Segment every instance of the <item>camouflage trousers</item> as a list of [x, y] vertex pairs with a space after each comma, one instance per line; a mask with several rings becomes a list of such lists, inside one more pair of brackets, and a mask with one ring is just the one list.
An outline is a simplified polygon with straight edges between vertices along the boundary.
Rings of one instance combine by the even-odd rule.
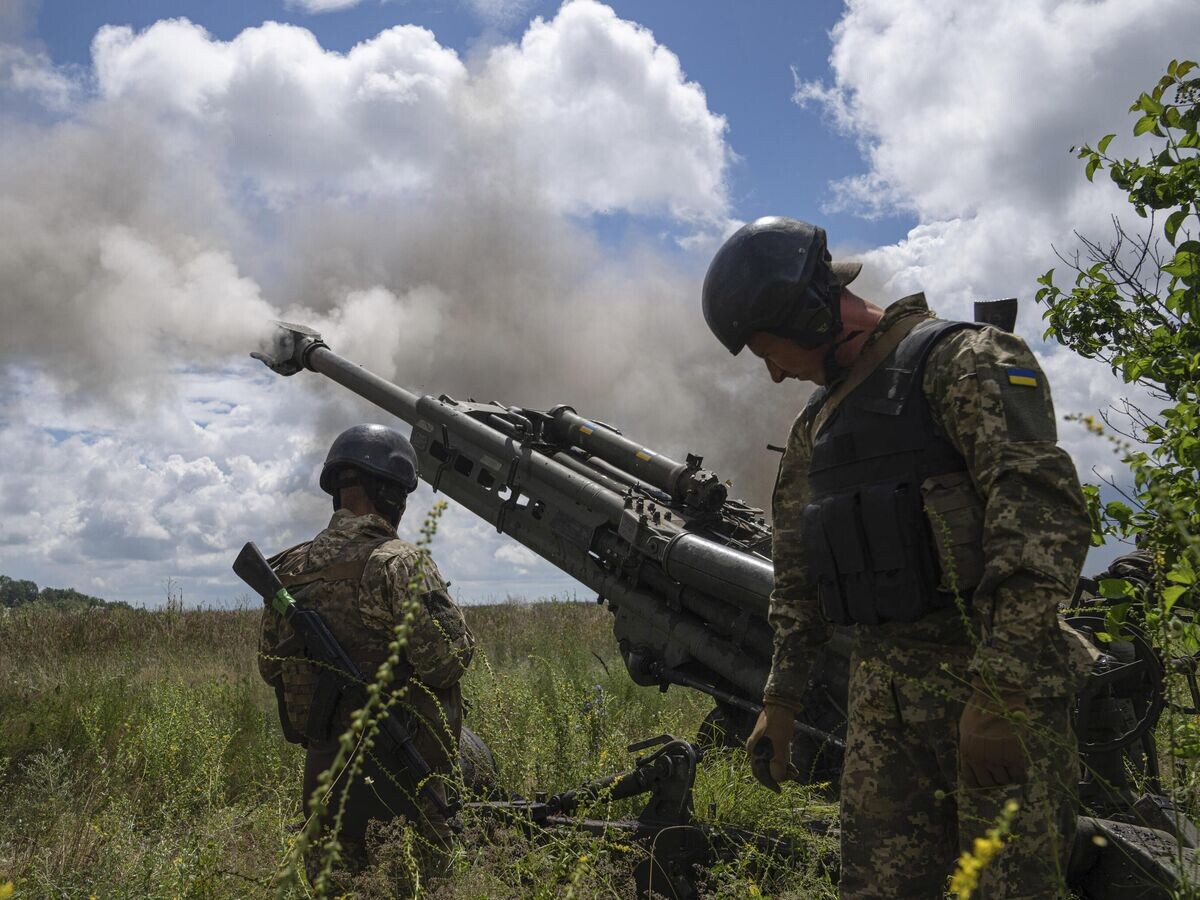
[[1075, 830], [1078, 764], [1067, 699], [1029, 700], [1028, 725], [1020, 729], [1027, 753], [1027, 783], [974, 791], [960, 786], [957, 762], [958, 720], [970, 691], [966, 657], [955, 648], [903, 648], [860, 641], [851, 660], [848, 735], [841, 789], [842, 898], [943, 898], [959, 857], [997, 823], [1010, 799], [1020, 804], [1010, 823], [1010, 837], [980, 871], [973, 899], [1065, 897], [1065, 874]]
[[[366, 758], [358, 779], [348, 785], [345, 778], [336, 779], [327, 802], [324, 825], [339, 806], [344, 793], [348, 793], [338, 838], [341, 848], [343, 868], [354, 873], [371, 862], [368, 837], [373, 823], [387, 823], [400, 819], [412, 825], [416, 834], [414, 858], [422, 879], [441, 873], [447, 862], [453, 836], [449, 823], [425, 797], [416, 793], [412, 780], [395, 775], [401, 768], [398, 761]], [[309, 799], [317, 787], [317, 779], [333, 762], [338, 750], [337, 740], [310, 745], [306, 757], [304, 775], [304, 796]], [[318, 847], [314, 849], [306, 863], [311, 881], [315, 874], [313, 867], [319, 860]], [[435, 782], [434, 789], [445, 799], [444, 785]]]
[[[379, 826], [399, 820], [411, 825], [415, 834], [415, 859], [422, 880], [444, 873], [455, 835], [449, 821], [416, 787], [414, 780], [408, 775], [389, 738], [377, 734], [374, 748], [363, 757], [359, 777], [349, 782], [344, 771], [334, 781], [325, 803], [322, 827], [328, 826], [334, 811], [345, 803], [338, 839], [342, 849], [343, 867], [353, 873], [371, 862], [371, 834]], [[459, 685], [440, 691], [412, 688], [403, 709], [407, 726], [413, 735], [415, 748], [435, 773], [430, 783], [443, 800], [447, 799], [444, 780], [452, 775], [462, 723], [462, 700]], [[308, 808], [322, 772], [328, 770], [337, 756], [341, 735], [308, 744], [303, 779], [303, 797]], [[306, 862], [310, 869], [318, 857], [315, 851]], [[340, 729], [348, 726], [348, 716], [339, 721]], [[409, 893], [393, 885], [396, 896]]]

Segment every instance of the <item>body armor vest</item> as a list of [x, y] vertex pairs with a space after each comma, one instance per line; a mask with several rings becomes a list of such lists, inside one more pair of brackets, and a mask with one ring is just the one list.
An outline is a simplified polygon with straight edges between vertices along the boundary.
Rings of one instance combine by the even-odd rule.
[[[389, 539], [370, 545], [367, 554], [361, 558], [315, 567], [306, 566], [299, 572], [280, 575], [280, 580], [302, 606], [319, 612], [345, 652], [368, 679], [389, 655], [387, 647], [390, 637], [367, 627], [359, 613], [356, 599], [364, 572], [375, 552], [386, 547]], [[299, 734], [308, 740], [325, 741], [347, 723], [341, 721], [351, 710], [341, 708], [342, 689], [339, 679], [331, 672], [321, 670], [308, 661], [303, 647], [289, 629], [274, 654], [285, 658], [282, 675], [286, 701], [280, 703], [281, 720], [285, 721], [285, 733]], [[397, 682], [403, 682], [409, 676], [403, 658]]]
[[[963, 458], [934, 424], [922, 386], [925, 363], [935, 343], [947, 334], [978, 325], [932, 319], [920, 321], [858, 386], [849, 392], [814, 437], [809, 477], [810, 501], [804, 511], [803, 530], [809, 577], [816, 586], [824, 617], [838, 625], [913, 621], [952, 602], [954, 592], [967, 599], [982, 570], [982, 501], [974, 491]], [[808, 426], [829, 394], [820, 388], [802, 414]]]

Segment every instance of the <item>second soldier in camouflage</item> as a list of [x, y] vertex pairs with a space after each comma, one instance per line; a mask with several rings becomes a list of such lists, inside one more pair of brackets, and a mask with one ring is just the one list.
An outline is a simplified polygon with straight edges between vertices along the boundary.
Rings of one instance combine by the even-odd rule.
[[[409, 442], [395, 430], [379, 425], [361, 425], [345, 431], [332, 445], [321, 475], [321, 487], [333, 495], [335, 511], [328, 527], [311, 540], [278, 554], [269, 561], [299, 603], [320, 613], [333, 635], [362, 672], [372, 675], [389, 656], [397, 626], [407, 622], [407, 636], [392, 687], [395, 709], [404, 717], [417, 751], [434, 772], [434, 790], [446, 797], [442, 780], [452, 773], [462, 727], [463, 703], [459, 682], [471, 659], [474, 641], [432, 558], [412, 544], [397, 538], [396, 531], [408, 494], [416, 485], [416, 459]], [[447, 818], [418, 792], [402, 764], [387, 752], [387, 740], [381, 737], [367, 754], [360, 777], [348, 785], [344, 777], [335, 780], [328, 796], [311, 811], [326, 818], [339, 805], [342, 794], [348, 791], [338, 839], [351, 869], [367, 862], [367, 833], [371, 821], [386, 823], [400, 816], [410, 821], [419, 836], [417, 856], [426, 876], [441, 868], [453, 835]], [[317, 715], [315, 700], [325, 673], [305, 657], [292, 638], [290, 627], [269, 607], [264, 611], [260, 639], [259, 668], [263, 678], [277, 689], [284, 733], [307, 748], [302, 792], [306, 805], [312, 802], [322, 773], [331, 767], [355, 709], [340, 699], [323, 715]]]
[[831, 263], [822, 229], [790, 219], [768, 218], [740, 229], [716, 254], [704, 285], [704, 309], [710, 328], [733, 353], [745, 346], [764, 359], [774, 381], [797, 377], [820, 386], [792, 427], [773, 496], [775, 588], [770, 609], [776, 647], [762, 714], [749, 742], [757, 775], [768, 785], [784, 777], [792, 725], [815, 652], [839, 626], [853, 633], [846, 756], [841, 788], [842, 897], [942, 897], [957, 858], [999, 821], [1006, 821], [1010, 838], [981, 873], [978, 897], [1055, 897], [1065, 894], [1064, 874], [1074, 832], [1077, 761], [1068, 703], [1089, 662], [1077, 635], [1058, 624], [1057, 605], [1070, 599], [1088, 546], [1089, 521], [1073, 463], [1056, 444], [1055, 418], [1046, 379], [1024, 341], [999, 329], [935, 319], [919, 293], [882, 309], [848, 291], [858, 266]]

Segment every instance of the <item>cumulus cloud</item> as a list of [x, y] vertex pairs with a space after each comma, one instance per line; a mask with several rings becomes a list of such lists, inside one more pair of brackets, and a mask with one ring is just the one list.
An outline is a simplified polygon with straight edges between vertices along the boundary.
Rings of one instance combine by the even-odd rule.
[[506, 544], [496, 549], [493, 555], [494, 560], [510, 564], [520, 573], [525, 573], [532, 567], [536, 566], [538, 562], [538, 557], [525, 547], [513, 544]]
[[[301, 540], [305, 524], [321, 517], [323, 504], [311, 488], [311, 475], [322, 451], [312, 436], [287, 419], [288, 403], [275, 380], [261, 377], [245, 364], [222, 379], [209, 373], [177, 373], [178, 404], [144, 408], [136, 417], [114, 418], [97, 409], [79, 410], [46, 375], [23, 373], [0, 396], [0, 450], [6, 457], [6, 476], [0, 483], [0, 571], [24, 564], [42, 585], [85, 587], [96, 579], [117, 592], [111, 597], [151, 603], [161, 599], [163, 578], [183, 578], [193, 599], [228, 600], [240, 592], [227, 577], [230, 545], [254, 538], [265, 546], [281, 547]], [[214, 399], [236, 393], [238, 403]]]
[[[1120, 204], [1120, 195], [1109, 183], [1086, 183], [1069, 148], [1109, 131], [1127, 132], [1126, 107], [1142, 86], [1155, 81], [1170, 58], [1192, 52], [1200, 35], [1200, 6], [1181, 0], [1162, 2], [1013, 2], [994, 4], [866, 0], [852, 4], [833, 31], [832, 84], [797, 83], [796, 102], [822, 104], [838, 127], [859, 139], [869, 171], [835, 184], [834, 202], [863, 213], [912, 211], [921, 222], [903, 244], [882, 250], [879, 262], [902, 285], [936, 279], [964, 285], [964, 299], [986, 281], [1028, 286], [1033, 258], [1046, 257], [1049, 244], [1068, 245], [1073, 226], [1094, 226]], [[1111, 149], [1119, 153], [1130, 144], [1120, 136]]]
[[[347, 424], [381, 419], [379, 411], [312, 375], [285, 381], [241, 363], [271, 317], [318, 326], [339, 352], [417, 390], [548, 407], [561, 401], [622, 426], [668, 453], [707, 449], [711, 463], [762, 503], [771, 466], [749, 461], [786, 423], [796, 405], [742, 393], [746, 369], [715, 355], [694, 307], [695, 272], [650, 248], [618, 262], [596, 236], [591, 216], [614, 213], [647, 217], [656, 229], [691, 238], [724, 227], [729, 212], [725, 126], [667, 48], [599, 2], [574, 0], [548, 20], [535, 20], [518, 43], [498, 45], [469, 65], [422, 27], [393, 27], [343, 53], [328, 51], [304, 28], [268, 23], [221, 42], [185, 19], [163, 20], [142, 31], [106, 26], [94, 37], [92, 71], [74, 80], [56, 120], [11, 115], [0, 139], [0, 352], [8, 379], [0, 394], [0, 424], [18, 478], [4, 480], [0, 565], [46, 582], [85, 584], [92, 577], [132, 596], [167, 574], [191, 578], [211, 599], [239, 591], [227, 571], [229, 553], [250, 536], [274, 548], [320, 528], [328, 508], [312, 477], [325, 444]], [[506, 546], [490, 527], [452, 509], [438, 538], [445, 572], [470, 598], [516, 580], [532, 592], [561, 591], [565, 580]], [[737, 396], [750, 399], [736, 431], [713, 413]], [[431, 499], [422, 492], [409, 515], [416, 522]], [[0, 89], [16, 89], [11, 67]]]
[[235, 162], [269, 200], [284, 202], [319, 187], [346, 195], [422, 194], [472, 169], [477, 188], [520, 175], [517, 186], [529, 204], [547, 203], [556, 211], [579, 214], [624, 211], [707, 221], [726, 211], [724, 119], [708, 110], [701, 87], [685, 80], [677, 58], [647, 31], [589, 0], [565, 4], [553, 20], [535, 19], [518, 45], [499, 45], [474, 72], [424, 28], [398, 25], [342, 54], [324, 50], [308, 30], [272, 22], [243, 32], [228, 43], [217, 41], [186, 20], [164, 20], [137, 34], [127, 27], [106, 27], [97, 34], [93, 47], [99, 90], [107, 102], [126, 102], [183, 132], [203, 132], [205, 144], [225, 163]]
[[[1077, 243], [1073, 232], [1103, 237], [1111, 231], [1110, 215], [1128, 212], [1119, 192], [1103, 177], [1090, 185], [1069, 148], [1118, 131], [1110, 152], [1133, 151], [1127, 108], [1138, 92], [1156, 81], [1171, 58], [1193, 56], [1200, 41], [1200, 6], [1186, 0], [1048, 0], [971, 4], [943, 0], [857, 0], [832, 31], [831, 83], [797, 82], [795, 98], [799, 104], [818, 104], [833, 125], [857, 139], [868, 167], [865, 172], [833, 184], [829, 206], [869, 216], [903, 213], [918, 221], [904, 240], [863, 255], [884, 299], [923, 289], [942, 316], [969, 319], [972, 299], [1019, 295], [1026, 303], [1017, 328], [1038, 351], [1052, 380], [1059, 413], [1092, 412], [1129, 393], [1103, 365], [1088, 363], [1040, 340], [1044, 328], [1032, 300], [1038, 275], [1059, 263], [1053, 248], [1070, 253]], [[1114, 461], [1107, 447], [1069, 424], [1061, 432], [1084, 477], [1092, 478], [1092, 466], [1111, 473]]]

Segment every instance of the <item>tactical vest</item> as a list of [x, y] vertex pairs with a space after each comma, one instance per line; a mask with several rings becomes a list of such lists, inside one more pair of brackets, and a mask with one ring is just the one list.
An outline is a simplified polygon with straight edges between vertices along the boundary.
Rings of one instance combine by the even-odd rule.
[[[914, 621], [951, 603], [955, 593], [967, 600], [982, 571], [982, 503], [971, 482], [963, 458], [935, 425], [922, 386], [925, 363], [935, 343], [947, 334], [978, 325], [929, 318], [918, 323], [857, 387], [848, 392], [814, 437], [809, 477], [810, 501], [803, 513], [803, 532], [809, 576], [816, 586], [823, 615], [836, 625]], [[820, 388], [802, 414], [801, 428], [812, 423], [830, 393]]]
[[[348, 602], [352, 594], [356, 600], [359, 585], [370, 559], [394, 539], [377, 542], [363, 558], [304, 569], [296, 573], [280, 575], [280, 579], [301, 606], [318, 611], [345, 652], [368, 680], [388, 655], [388, 638], [367, 627], [359, 613], [357, 602]], [[285, 624], [280, 626], [282, 639], [274, 654], [285, 658], [282, 667], [284, 702], [280, 704], [281, 722], [290, 741], [302, 736], [310, 741], [325, 741], [348, 722], [349, 709], [341, 709], [342, 690], [338, 678], [308, 661], [295, 636]], [[410, 675], [403, 660], [395, 684], [403, 683]]]

